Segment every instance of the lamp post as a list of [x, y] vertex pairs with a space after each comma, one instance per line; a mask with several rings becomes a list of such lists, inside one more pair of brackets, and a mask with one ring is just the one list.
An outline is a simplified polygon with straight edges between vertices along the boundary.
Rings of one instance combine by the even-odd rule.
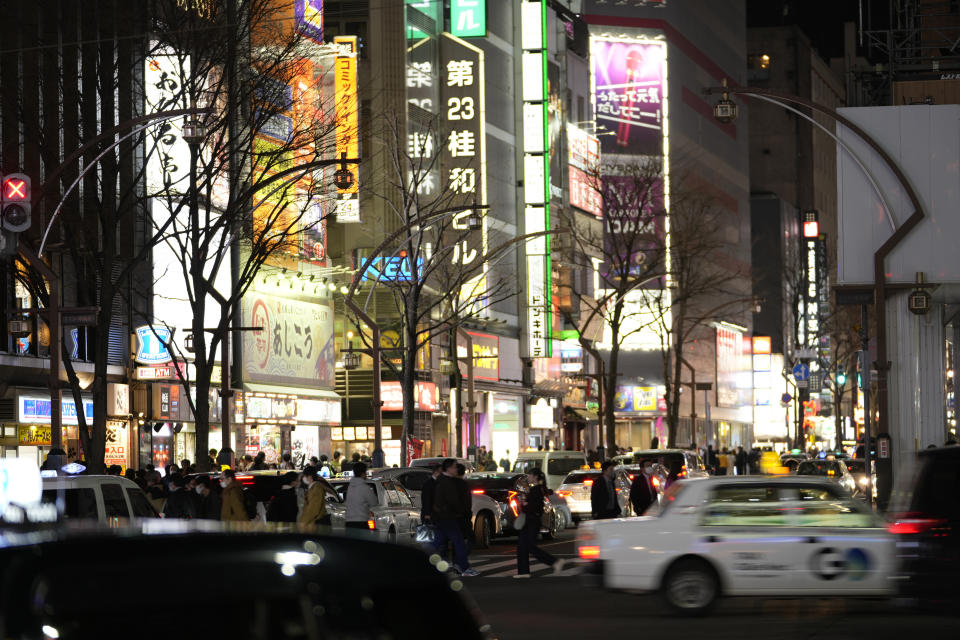
[[[373, 379], [371, 404], [373, 411], [373, 419], [375, 432], [374, 449], [373, 456], [382, 458], [383, 454], [381, 429], [382, 425], [382, 407], [380, 378], [381, 374], [381, 354], [380, 339], [381, 331], [379, 325], [361, 308], [353, 301], [351, 296], [347, 295], [344, 299], [345, 305], [363, 322], [371, 329], [372, 346], [367, 350], [358, 350], [370, 355], [372, 359], [372, 375]], [[355, 350], [350, 350], [344, 357], [344, 369], [353, 370], [359, 367], [360, 362]], [[406, 465], [406, 442], [402, 442], [401, 461]]]
[[[475, 467], [479, 469], [479, 439], [477, 430], [475, 410], [476, 409], [475, 394], [473, 352], [473, 339], [470, 333], [457, 326], [457, 332], [458, 336], [463, 337], [467, 345], [467, 355], [463, 358], [457, 357], [458, 361], [465, 361], [467, 366], [468, 388], [467, 404], [468, 412], [468, 431], [473, 444], [474, 455], [473, 456]], [[458, 393], [462, 393], [462, 388]]]
[[[925, 216], [924, 208], [916, 192], [896, 161], [864, 130], [833, 109], [798, 96], [765, 88], [729, 86], [724, 79], [722, 87], [710, 87], [703, 89], [706, 95], [721, 94], [722, 98], [714, 108], [714, 115], [720, 122], [730, 122], [737, 116], [736, 109], [729, 110], [730, 94], [741, 95], [774, 103], [798, 115], [829, 135], [839, 145], [845, 149], [861, 168], [883, 204], [893, 232], [874, 253], [874, 280], [870, 297], [874, 305], [877, 324], [876, 348], [878, 356], [874, 365], [877, 372], [877, 386], [878, 432], [885, 433], [888, 428], [887, 373], [890, 367], [888, 359], [886, 339], [887, 327], [885, 298], [888, 289], [894, 288], [886, 283], [885, 261], [888, 256]], [[827, 116], [846, 127], [872, 149], [894, 175], [910, 201], [913, 212], [903, 224], [897, 226], [890, 207], [872, 174], [865, 165], [836, 134], [819, 123], [811, 116], [791, 106], [798, 105]], [[869, 453], [870, 430], [867, 425], [865, 450]], [[853, 287], [854, 293], [860, 293], [863, 288]], [[869, 366], [864, 372], [869, 382]], [[866, 323], [864, 319], [862, 331], [866, 331]], [[843, 287], [837, 287], [838, 295]]]

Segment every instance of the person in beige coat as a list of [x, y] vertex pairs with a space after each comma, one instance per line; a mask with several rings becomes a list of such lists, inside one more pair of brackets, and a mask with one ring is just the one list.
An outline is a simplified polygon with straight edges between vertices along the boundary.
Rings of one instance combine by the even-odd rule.
[[319, 480], [316, 467], [305, 467], [302, 476], [302, 481], [307, 487], [305, 502], [298, 520], [299, 524], [307, 524], [330, 525], [330, 517], [327, 512], [325, 492]]
[[244, 503], [242, 488], [235, 479], [235, 472], [231, 469], [226, 469], [223, 472], [220, 482], [223, 489], [221, 497], [222, 504], [221, 511], [221, 521], [248, 521], [249, 519]]

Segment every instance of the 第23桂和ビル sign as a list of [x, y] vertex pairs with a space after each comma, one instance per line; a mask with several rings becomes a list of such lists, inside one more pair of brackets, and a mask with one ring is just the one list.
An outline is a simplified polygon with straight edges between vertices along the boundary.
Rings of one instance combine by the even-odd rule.
[[170, 329], [162, 327], [139, 326], [135, 329], [137, 341], [136, 361], [143, 364], [156, 365], [171, 362], [172, 358], [169, 350], [166, 345], [170, 344], [172, 333]]

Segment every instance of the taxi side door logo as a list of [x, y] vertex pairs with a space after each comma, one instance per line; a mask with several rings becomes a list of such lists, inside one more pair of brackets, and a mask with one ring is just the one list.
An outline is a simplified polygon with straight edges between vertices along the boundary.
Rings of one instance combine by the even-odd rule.
[[815, 552], [811, 559], [811, 570], [821, 579], [830, 581], [835, 579], [842, 575], [846, 567], [846, 562], [841, 551], [830, 547], [824, 547]]

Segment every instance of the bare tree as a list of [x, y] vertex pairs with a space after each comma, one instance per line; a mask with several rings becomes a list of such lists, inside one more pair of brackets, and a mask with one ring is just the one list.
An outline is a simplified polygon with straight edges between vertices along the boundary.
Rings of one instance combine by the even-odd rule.
[[[562, 300], [569, 298], [570, 302], [559, 307], [567, 322], [577, 327], [581, 346], [602, 366], [601, 374], [602, 396], [605, 400], [602, 410], [606, 451], [616, 451], [614, 403], [619, 377], [621, 351], [640, 334], [651, 330], [654, 318], [645, 305], [632, 304], [637, 297], [644, 297], [646, 291], [662, 287], [665, 274], [664, 210], [662, 162], [656, 157], [623, 163], [596, 165], [586, 172], [589, 188], [595, 192], [603, 208], [602, 227], [582, 214], [567, 212], [566, 224], [573, 230], [563, 259], [579, 271], [579, 277], [561, 278], [560, 295]], [[604, 333], [602, 340], [596, 340], [593, 326], [602, 322]], [[596, 271], [600, 287], [594, 290], [590, 277]]]
[[[396, 242], [388, 245], [387, 256], [370, 255], [361, 267], [365, 272], [371, 265], [400, 260], [399, 277], [375, 278], [373, 285], [388, 289], [394, 308], [378, 317], [387, 321], [394, 317], [398, 327], [399, 343], [391, 352], [400, 354], [398, 366], [385, 352], [383, 362], [401, 381], [403, 400], [403, 444], [412, 434], [414, 425], [416, 372], [419, 354], [443, 335], [471, 319], [483, 317], [492, 305], [515, 294], [515, 288], [489, 268], [490, 262], [510, 255], [509, 246], [489, 251], [484, 245], [482, 233], [485, 206], [462, 178], [443, 177], [439, 147], [444, 138], [436, 119], [421, 125], [407, 136], [400, 117], [384, 115], [378, 121], [382, 146], [373, 152], [385, 154], [387, 171], [381, 182], [370, 185], [367, 191], [384, 205], [386, 228], [397, 228]], [[357, 322], [358, 339], [370, 341]], [[457, 425], [458, 447], [462, 440], [461, 427]], [[401, 454], [406, 462], [406, 446]]]
[[[179, 127], [168, 122], [152, 132], [160, 174], [148, 182], [147, 196], [153, 204], [153, 232], [160, 237], [157, 249], [170, 258], [171, 271], [157, 275], [188, 308], [192, 351], [181, 342], [155, 331], [179, 361], [193, 360], [196, 374], [191, 380], [182, 368], [176, 368], [196, 421], [196, 461], [205, 463], [208, 451], [211, 378], [222, 346], [240, 312], [240, 303], [264, 267], [295, 268], [301, 256], [301, 237], [324, 223], [317, 211], [330, 189], [321, 169], [332, 164], [336, 126], [334, 101], [323, 89], [333, 71], [331, 59], [318, 57], [317, 51], [331, 54], [294, 27], [293, 0], [240, 0], [204, 5], [204, 11], [183, 11], [176, 0], [162, 2], [155, 42], [147, 58], [159, 67], [144, 92], [154, 98], [153, 108], [162, 109], [174, 105], [198, 105], [209, 109], [201, 120]], [[171, 330], [174, 319], [167, 315], [154, 323]]]
[[719, 317], [739, 317], [753, 300], [748, 287], [744, 292], [743, 283], [750, 283], [749, 275], [732, 256], [737, 247], [725, 230], [730, 224], [729, 216], [704, 189], [696, 188], [688, 176], [673, 176], [669, 211], [665, 214], [669, 230], [666, 251], [666, 287], [648, 290], [646, 298], [655, 320], [654, 328], [661, 342], [669, 447], [677, 446], [683, 367], [689, 365], [685, 355]]

